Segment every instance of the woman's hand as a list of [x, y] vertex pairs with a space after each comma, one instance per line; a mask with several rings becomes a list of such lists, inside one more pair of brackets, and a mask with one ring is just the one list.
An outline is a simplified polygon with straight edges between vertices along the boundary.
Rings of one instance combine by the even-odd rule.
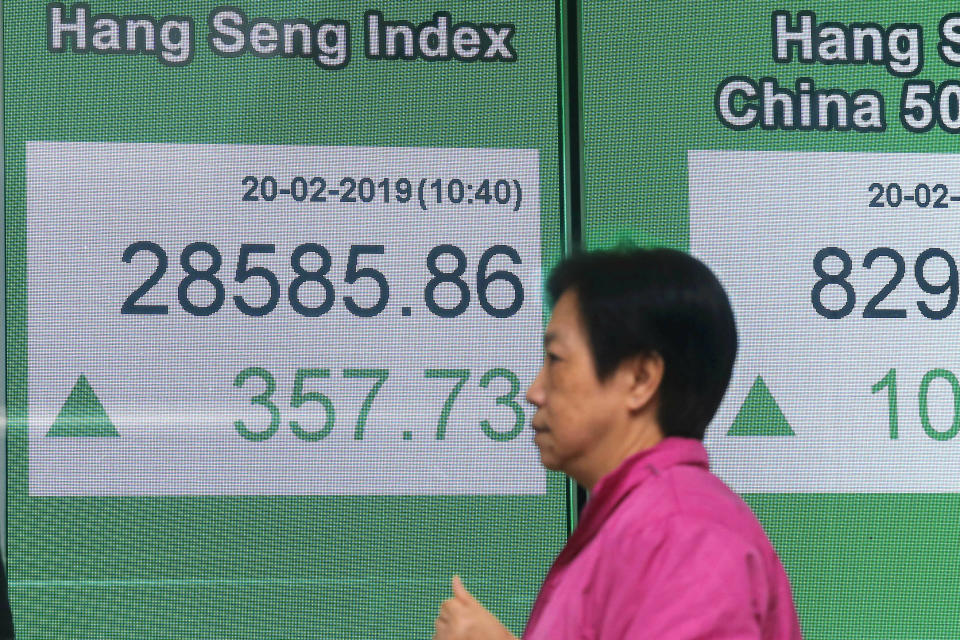
[[452, 580], [453, 596], [442, 603], [435, 625], [434, 640], [517, 640], [510, 631], [466, 590], [458, 576], [454, 576]]

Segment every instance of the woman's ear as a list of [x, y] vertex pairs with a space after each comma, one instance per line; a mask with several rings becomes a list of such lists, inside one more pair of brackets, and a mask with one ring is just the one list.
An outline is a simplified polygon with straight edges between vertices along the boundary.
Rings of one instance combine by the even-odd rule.
[[656, 399], [663, 379], [664, 371], [664, 361], [658, 352], [631, 357], [621, 363], [622, 372], [627, 389], [627, 408], [634, 413], [648, 408]]

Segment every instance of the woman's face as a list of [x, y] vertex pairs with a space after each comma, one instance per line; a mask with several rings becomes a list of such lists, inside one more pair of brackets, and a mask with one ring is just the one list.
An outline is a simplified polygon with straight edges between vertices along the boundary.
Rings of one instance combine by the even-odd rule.
[[544, 337], [544, 360], [541, 370], [527, 391], [526, 399], [538, 408], [532, 420], [535, 441], [544, 467], [565, 473], [581, 482], [592, 476], [592, 467], [596, 466], [595, 453], [613, 425], [619, 421], [625, 405], [623, 385], [618, 384], [615, 374], [604, 381], [598, 380], [589, 339], [579, 309], [576, 291], [568, 290], [557, 300]]

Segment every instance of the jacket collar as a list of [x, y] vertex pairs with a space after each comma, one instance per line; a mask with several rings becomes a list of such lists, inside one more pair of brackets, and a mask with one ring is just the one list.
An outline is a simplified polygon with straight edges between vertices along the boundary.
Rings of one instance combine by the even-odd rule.
[[708, 459], [706, 451], [701, 442], [690, 438], [668, 437], [653, 447], [628, 457], [614, 470], [600, 479], [594, 487], [589, 500], [583, 509], [579, 523], [556, 561], [558, 565], [565, 564], [574, 558], [579, 552], [596, 534], [623, 500], [635, 489], [651, 477], [655, 476], [672, 467], [682, 465], [692, 465], [708, 469]]
[[693, 465], [708, 469], [707, 454], [701, 442], [694, 439], [671, 437], [665, 439], [653, 447], [629, 457], [616, 469], [598, 481], [587, 504], [584, 508], [580, 522], [549, 570], [528, 620], [527, 629], [534, 629], [541, 616], [552, 591], [557, 588], [556, 574], [568, 565], [597, 533], [622, 501], [636, 488], [643, 484], [646, 480], [672, 467], [680, 465]]

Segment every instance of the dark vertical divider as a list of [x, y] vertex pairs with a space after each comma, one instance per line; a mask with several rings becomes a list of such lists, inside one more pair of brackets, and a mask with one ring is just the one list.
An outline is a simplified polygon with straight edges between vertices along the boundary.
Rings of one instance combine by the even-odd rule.
[[[562, 152], [561, 189], [562, 207], [564, 214], [563, 227], [564, 247], [566, 256], [582, 249], [581, 217], [582, 205], [582, 171], [581, 153], [582, 147], [581, 90], [580, 3], [576, 0], [558, 0], [558, 14], [560, 18], [558, 33], [558, 89], [561, 114], [561, 146]], [[572, 480], [567, 479], [568, 531], [573, 531], [587, 497], [586, 490]]]
[[564, 178], [568, 181], [565, 187], [567, 226], [565, 235], [569, 244], [567, 248], [568, 253], [581, 249], [582, 174], [583, 170], [581, 162], [582, 138], [581, 100], [580, 43], [580, 8], [578, 0], [566, 0], [565, 18], [562, 29], [566, 42], [561, 51], [566, 68], [561, 71], [561, 81], [566, 83], [566, 98], [564, 102], [568, 115], [564, 122], [567, 139], [564, 145], [564, 154], [567, 165]]

